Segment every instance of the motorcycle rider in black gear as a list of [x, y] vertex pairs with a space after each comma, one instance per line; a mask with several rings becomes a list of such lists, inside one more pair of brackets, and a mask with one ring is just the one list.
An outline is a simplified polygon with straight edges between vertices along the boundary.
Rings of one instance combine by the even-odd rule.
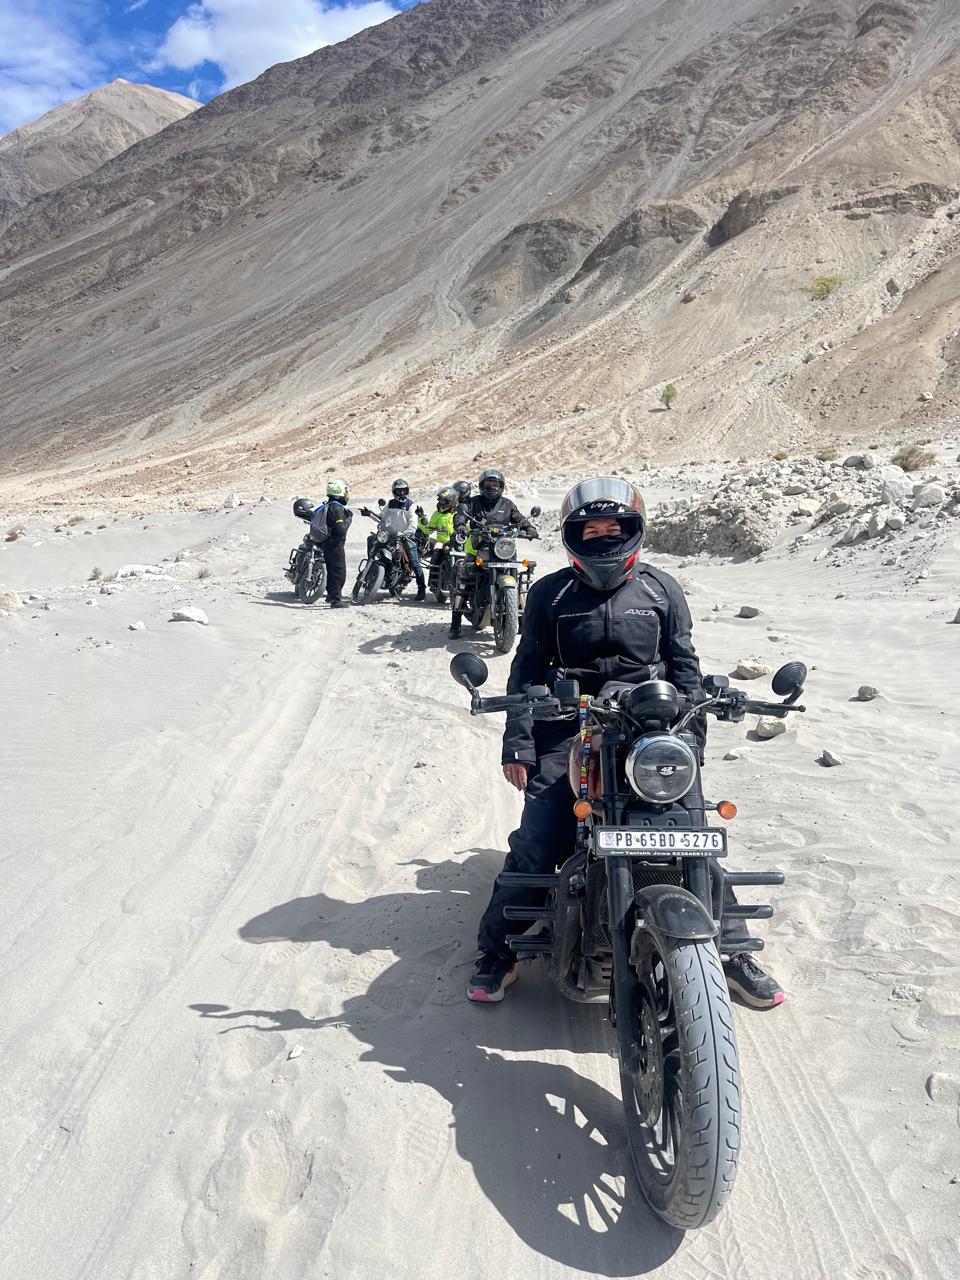
[[[453, 545], [459, 549], [463, 547], [475, 522], [504, 527], [517, 525], [533, 539], [539, 536], [537, 530], [528, 518], [524, 516], [514, 502], [505, 496], [505, 479], [501, 471], [492, 468], [484, 471], [480, 476], [477, 494], [462, 500], [455, 513]], [[476, 567], [469, 555], [461, 563], [462, 579], [453, 595], [451, 623], [447, 638], [456, 640], [461, 634], [464, 587], [476, 574]], [[464, 482], [458, 482], [452, 487], [459, 489]]]
[[348, 508], [349, 497], [348, 486], [343, 482], [332, 480], [327, 485], [326, 523], [329, 532], [326, 541], [321, 545], [327, 571], [326, 599], [332, 608], [347, 607], [348, 601], [343, 599], [342, 593], [346, 578], [345, 543], [354, 513]]
[[[577, 679], [583, 694], [595, 695], [610, 680], [638, 683], [665, 678], [691, 699], [701, 697], [701, 671], [691, 638], [691, 617], [682, 589], [670, 575], [638, 559], [647, 521], [642, 497], [631, 484], [619, 477], [600, 477], [573, 487], [561, 511], [562, 538], [571, 565], [534, 583], [528, 597], [523, 630], [507, 684], [508, 694], [562, 678]], [[506, 779], [525, 795], [520, 827], [511, 834], [504, 870], [538, 874], [552, 873], [573, 853], [576, 830], [566, 765], [572, 738], [569, 723], [537, 721], [524, 711], [508, 713], [501, 760]], [[482, 919], [477, 940], [481, 954], [467, 990], [468, 999], [484, 1002], [498, 1001], [517, 975], [516, 960], [504, 940], [508, 932], [523, 930], [515, 921], [504, 920], [504, 906], [539, 906], [542, 893], [497, 885]], [[769, 1007], [783, 1000], [779, 986], [744, 952], [729, 957], [724, 966], [730, 987], [755, 1007]], [[749, 936], [742, 920], [726, 920], [724, 938], [732, 941]], [[706, 735], [705, 717], [696, 717], [691, 726], [702, 746]], [[728, 885], [727, 903], [736, 901]]]

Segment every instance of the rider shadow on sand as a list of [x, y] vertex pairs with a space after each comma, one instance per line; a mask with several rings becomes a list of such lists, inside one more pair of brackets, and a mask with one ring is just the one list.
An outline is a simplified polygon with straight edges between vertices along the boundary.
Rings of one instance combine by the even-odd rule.
[[648, 1209], [629, 1170], [620, 1100], [597, 1082], [561, 1063], [507, 1058], [503, 1053], [559, 1051], [604, 1053], [611, 1037], [600, 1008], [566, 1002], [536, 965], [528, 966], [506, 1003], [491, 1009], [466, 1003], [464, 989], [473, 951], [469, 943], [503, 854], [475, 849], [465, 861], [416, 862], [418, 891], [389, 894], [350, 904], [320, 893], [278, 905], [242, 925], [238, 935], [251, 944], [322, 942], [353, 954], [392, 949], [398, 960], [374, 980], [365, 994], [345, 1001], [342, 1015], [314, 1021], [297, 1010], [233, 1010], [221, 1005], [192, 1005], [203, 1016], [267, 1032], [345, 1027], [367, 1047], [362, 1060], [380, 1062], [393, 1081], [428, 1084], [451, 1106], [458, 1154], [470, 1163], [484, 1194], [527, 1246], [580, 1272], [617, 1277], [643, 1275], [661, 1266], [678, 1249], [683, 1234], [667, 1226]]

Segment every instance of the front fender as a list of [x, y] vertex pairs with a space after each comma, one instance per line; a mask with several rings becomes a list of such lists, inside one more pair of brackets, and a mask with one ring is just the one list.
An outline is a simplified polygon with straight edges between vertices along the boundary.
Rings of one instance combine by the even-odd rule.
[[661, 884], [641, 889], [635, 896], [637, 919], [631, 950], [631, 961], [636, 963], [638, 946], [644, 933], [659, 939], [669, 938], [682, 941], [705, 942], [715, 938], [718, 931], [716, 923], [698, 898], [687, 890], [677, 886]]

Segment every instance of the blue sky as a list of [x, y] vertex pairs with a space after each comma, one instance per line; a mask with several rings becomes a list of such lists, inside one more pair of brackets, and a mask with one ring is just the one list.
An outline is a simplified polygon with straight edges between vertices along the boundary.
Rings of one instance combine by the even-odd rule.
[[269, 65], [301, 56], [321, 46], [343, 40], [358, 31], [414, 6], [420, 0], [0, 0], [0, 134], [36, 118], [52, 107], [117, 78], [157, 85], [205, 101], [227, 88], [254, 78]]

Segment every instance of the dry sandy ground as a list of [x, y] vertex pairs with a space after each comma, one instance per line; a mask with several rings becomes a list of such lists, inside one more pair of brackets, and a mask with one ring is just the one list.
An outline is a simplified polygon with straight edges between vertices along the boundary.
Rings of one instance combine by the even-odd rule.
[[[733, 1204], [712, 1228], [681, 1238], [647, 1212], [627, 1171], [608, 1029], [599, 1010], [568, 1006], [531, 966], [505, 1006], [478, 1010], [462, 1000], [476, 924], [520, 804], [497, 771], [498, 723], [471, 719], [446, 669], [445, 617], [435, 608], [389, 602], [336, 615], [295, 605], [280, 572], [301, 528], [284, 504], [96, 522], [56, 535], [38, 520], [18, 542], [0, 545], [0, 584], [43, 597], [0, 621], [5, 683], [3, 994], [0, 1033], [2, 1251], [8, 1275], [31, 1280], [244, 1280], [621, 1276], [745, 1280], [956, 1280], [957, 1251], [960, 921], [954, 816], [960, 778], [955, 702], [959, 547], [954, 537], [913, 584], [812, 560], [817, 544], [745, 565], [685, 563], [704, 669], [728, 671], [741, 656], [809, 661], [808, 716], [776, 742], [751, 741], [744, 728], [713, 729], [709, 791], [741, 805], [731, 836], [736, 866], [784, 868], [765, 955], [789, 994], [775, 1014], [737, 1013], [746, 1085], [745, 1151]], [[83, 583], [92, 567], [157, 562], [188, 550], [168, 579], [136, 582], [111, 595]], [[202, 604], [209, 627], [167, 621], [180, 604]], [[863, 682], [880, 687], [876, 702], [849, 701]], [[509, 660], [493, 656], [492, 686], [503, 684]], [[840, 769], [817, 765], [823, 746], [842, 756]], [[743, 602], [763, 610], [754, 621], [734, 617]]]

